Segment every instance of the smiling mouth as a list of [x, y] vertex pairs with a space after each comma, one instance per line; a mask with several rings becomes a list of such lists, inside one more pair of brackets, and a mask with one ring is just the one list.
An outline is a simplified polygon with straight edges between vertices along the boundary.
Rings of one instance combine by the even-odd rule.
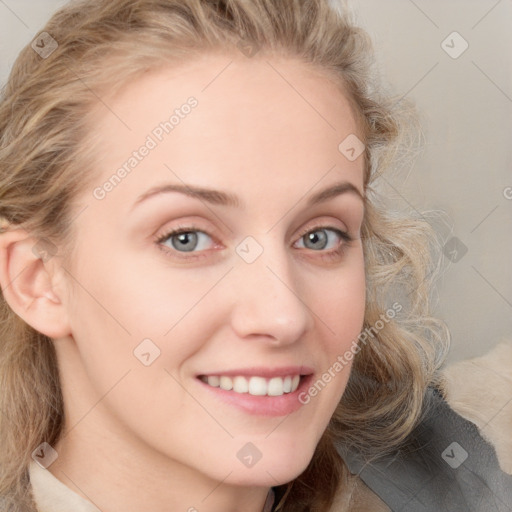
[[242, 376], [207, 376], [203, 375], [198, 378], [203, 382], [212, 387], [241, 394], [248, 394], [254, 396], [280, 396], [291, 393], [297, 390], [301, 381], [302, 375], [291, 375], [283, 377], [276, 377], [268, 378], [257, 376], [248, 377]]

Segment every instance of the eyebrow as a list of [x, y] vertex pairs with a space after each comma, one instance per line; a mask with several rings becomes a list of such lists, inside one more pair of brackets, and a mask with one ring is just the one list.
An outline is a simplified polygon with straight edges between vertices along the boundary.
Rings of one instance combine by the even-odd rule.
[[311, 196], [307, 203], [307, 206], [312, 206], [319, 203], [323, 202], [340, 195], [347, 193], [352, 193], [359, 197], [364, 204], [365, 198], [364, 196], [355, 185], [347, 181], [343, 181], [330, 186], [318, 192]]
[[[138, 197], [131, 209], [151, 197], [165, 193], [177, 192], [203, 201], [215, 205], [234, 207], [238, 208], [242, 207], [242, 203], [237, 196], [226, 192], [209, 188], [183, 184], [164, 184], [164, 185], [153, 187]], [[347, 181], [342, 181], [334, 184], [316, 193], [308, 199], [307, 206], [312, 206], [328, 200], [343, 194], [350, 193], [355, 195], [365, 202], [365, 197], [356, 186]]]

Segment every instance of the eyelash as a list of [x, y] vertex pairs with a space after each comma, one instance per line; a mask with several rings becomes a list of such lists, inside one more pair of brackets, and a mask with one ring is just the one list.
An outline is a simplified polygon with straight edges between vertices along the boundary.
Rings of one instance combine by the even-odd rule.
[[213, 237], [202, 229], [194, 225], [187, 226], [180, 226], [164, 233], [163, 235], [157, 235], [155, 242], [160, 250], [161, 250], [167, 255], [172, 254], [173, 257], [184, 260], [198, 260], [209, 255], [203, 254], [207, 251], [191, 252], [190, 255], [184, 256], [178, 251], [163, 245], [163, 242], [169, 239], [173, 236], [176, 236], [183, 233], [194, 232], [199, 232], [207, 234], [214, 241]]
[[[173, 237], [183, 233], [196, 232], [200, 232], [206, 234], [215, 242], [214, 238], [205, 231], [193, 225], [188, 226], [180, 226], [164, 233], [163, 235], [157, 235], [155, 241], [160, 250], [167, 254], [172, 253], [173, 257], [185, 260], [196, 260], [208, 256], [205, 251], [192, 251], [186, 256], [181, 255], [179, 251], [175, 250], [163, 245], [163, 242]], [[310, 251], [320, 253], [320, 258], [330, 261], [341, 258], [344, 255], [346, 248], [350, 246], [354, 239], [349, 233], [333, 226], [318, 225], [302, 231], [298, 238], [299, 241], [307, 234], [322, 230], [327, 230], [335, 232], [343, 241], [336, 250], [328, 252], [321, 250], [317, 251], [311, 250]]]
[[347, 232], [333, 226], [327, 225], [317, 225], [306, 229], [301, 232], [298, 238], [299, 241], [306, 235], [317, 231], [326, 230], [333, 231], [342, 241], [337, 249], [327, 252], [323, 250], [315, 251], [309, 250], [314, 253], [318, 252], [321, 259], [328, 261], [333, 261], [339, 259], [344, 255], [346, 250], [354, 240], [352, 236]]

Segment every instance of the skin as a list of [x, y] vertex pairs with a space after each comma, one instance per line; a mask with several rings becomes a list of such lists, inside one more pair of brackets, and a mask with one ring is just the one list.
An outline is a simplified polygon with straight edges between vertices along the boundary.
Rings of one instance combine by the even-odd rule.
[[[345, 180], [363, 194], [363, 158], [350, 161], [337, 149], [343, 138], [359, 132], [347, 99], [332, 83], [302, 63], [289, 59], [211, 54], [179, 68], [160, 69], [130, 84], [98, 112], [94, 128], [98, 142], [97, 186], [101, 186], [145, 140], [154, 128], [192, 95], [199, 105], [120, 183], [100, 201], [88, 187], [76, 200], [77, 210], [88, 206], [74, 221], [74, 257], [67, 263], [57, 256], [45, 263], [35, 261], [27, 239], [14, 237], [3, 243], [3, 285], [22, 263], [33, 267], [32, 279], [24, 284], [32, 305], [20, 306], [15, 285], [7, 298], [28, 323], [55, 339], [65, 404], [65, 434], [54, 447], [60, 457], [48, 468], [57, 478], [105, 512], [150, 510], [246, 511], [261, 511], [269, 488], [292, 480], [304, 470], [345, 388], [351, 367], [345, 367], [320, 393], [295, 412], [282, 416], [255, 415], [219, 400], [197, 380], [197, 375], [228, 369], [252, 367], [306, 366], [312, 369], [315, 382], [357, 338], [363, 324], [365, 293], [364, 261], [360, 233], [365, 203], [353, 192], [344, 193], [309, 208], [306, 200], [321, 189]], [[154, 195], [133, 208], [138, 196], [159, 184], [181, 183], [218, 189], [238, 196], [243, 207], [214, 205], [176, 192]], [[192, 253], [174, 250], [170, 239], [158, 244], [155, 238], [181, 226], [202, 230], [202, 249]], [[329, 237], [328, 248], [307, 247], [303, 235], [325, 228], [345, 230], [354, 238], [348, 244], [333, 231], [321, 232]], [[147, 367], [134, 357], [133, 350], [147, 337], [160, 349], [160, 356]], [[264, 251], [253, 263], [246, 263], [235, 250], [247, 236], [252, 236]], [[253, 467], [244, 466], [236, 453], [250, 441], [263, 456]]]

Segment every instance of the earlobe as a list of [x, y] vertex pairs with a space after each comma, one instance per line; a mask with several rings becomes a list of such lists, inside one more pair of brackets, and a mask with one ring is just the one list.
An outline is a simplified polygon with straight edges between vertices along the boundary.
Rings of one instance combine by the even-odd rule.
[[24, 230], [11, 230], [0, 234], [0, 283], [3, 295], [11, 309], [28, 324], [38, 331], [54, 339], [69, 335], [70, 331], [67, 312], [60, 293], [56, 286], [58, 265], [56, 247], [48, 241], [36, 239]]

